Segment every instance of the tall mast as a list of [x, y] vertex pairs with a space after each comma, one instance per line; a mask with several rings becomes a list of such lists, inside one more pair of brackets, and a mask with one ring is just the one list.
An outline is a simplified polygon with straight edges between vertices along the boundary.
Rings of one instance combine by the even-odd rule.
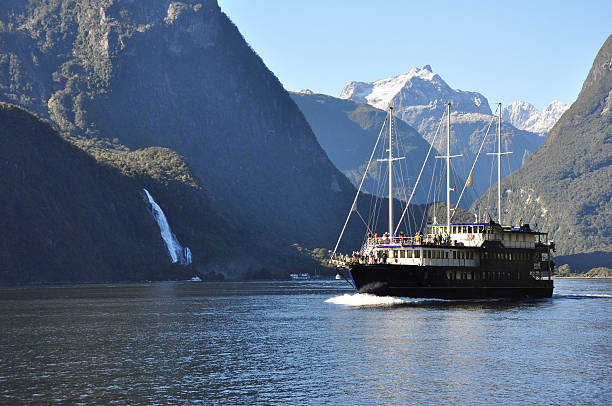
[[497, 152], [493, 153], [488, 153], [488, 155], [497, 155], [497, 174], [498, 196], [497, 208], [498, 212], [498, 222], [501, 226], [502, 223], [501, 198], [501, 155], [511, 154], [512, 152], [507, 151], [502, 153], [501, 150], [501, 119], [502, 114], [501, 109], [501, 103], [498, 103], [498, 133], [497, 148]]
[[501, 226], [502, 222], [501, 209], [501, 103], [498, 103], [498, 151], [497, 158], [498, 168], [497, 172], [498, 192], [498, 222]]
[[451, 159], [450, 152], [450, 101], [447, 105], [447, 145], [446, 164], [447, 180], [446, 184], [447, 194], [447, 235], [450, 235], [450, 220], [451, 222], [450, 211], [451, 199], [450, 194], [451, 190], [450, 185], [450, 157]]
[[392, 164], [393, 160], [392, 153], [392, 145], [393, 113], [393, 107], [389, 106], [389, 138], [388, 161], [388, 169], [389, 187], [388, 185], [389, 193], [389, 204], [388, 208], [389, 216], [388, 224], [389, 228], [389, 235], [392, 239], [393, 235], [393, 181]]
[[447, 148], [446, 155], [442, 156], [436, 156], [436, 158], [442, 158], [446, 159], [446, 169], [447, 177], [446, 181], [447, 213], [446, 233], [450, 236], [451, 206], [451, 197], [450, 193], [452, 189], [450, 186], [450, 159], [455, 157], [459, 157], [463, 155], [450, 155], [450, 108], [451, 104], [450, 101], [447, 105], [446, 115], [447, 113]]

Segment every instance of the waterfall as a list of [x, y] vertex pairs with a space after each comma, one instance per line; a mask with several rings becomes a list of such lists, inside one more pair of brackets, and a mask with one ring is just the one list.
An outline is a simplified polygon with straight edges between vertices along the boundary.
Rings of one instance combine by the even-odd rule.
[[172, 232], [170, 226], [162, 209], [155, 201], [147, 189], [143, 189], [151, 206], [152, 213], [159, 227], [161, 236], [164, 241], [172, 261], [174, 263], [178, 262], [183, 265], [189, 265], [192, 261], [192, 257], [190, 249], [187, 247], [182, 247], [177, 238]]

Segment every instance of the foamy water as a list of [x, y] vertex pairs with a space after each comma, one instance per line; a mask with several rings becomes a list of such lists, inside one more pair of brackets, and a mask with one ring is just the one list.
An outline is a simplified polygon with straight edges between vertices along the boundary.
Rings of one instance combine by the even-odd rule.
[[567, 297], [574, 297], [581, 298], [579, 297], [592, 298], [612, 298], [612, 294], [590, 294], [586, 293], [584, 294], [554, 294], [553, 297], [560, 297], [558, 298]]
[[327, 303], [331, 303], [350, 306], [390, 306], [408, 303], [407, 300], [395, 297], [385, 296], [377, 296], [370, 294], [364, 294], [356, 293], [354, 294], [347, 294], [330, 298], [324, 301]]

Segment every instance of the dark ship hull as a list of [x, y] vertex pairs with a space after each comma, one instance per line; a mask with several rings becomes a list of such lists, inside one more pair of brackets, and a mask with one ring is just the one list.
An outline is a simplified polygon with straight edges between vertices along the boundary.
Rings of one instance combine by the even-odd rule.
[[502, 265], [498, 267], [458, 267], [376, 264], [362, 264], [356, 263], [349, 265], [349, 271], [355, 288], [361, 293], [367, 293], [383, 296], [394, 296], [420, 298], [460, 299], [475, 299], [498, 298], [516, 299], [535, 298], [551, 298], [553, 291], [553, 281], [533, 278], [528, 267], [517, 267], [509, 268]]

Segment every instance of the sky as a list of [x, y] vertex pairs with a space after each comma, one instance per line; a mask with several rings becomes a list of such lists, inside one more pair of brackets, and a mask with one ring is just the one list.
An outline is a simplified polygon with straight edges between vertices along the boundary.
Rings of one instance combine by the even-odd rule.
[[527, 101], [540, 110], [556, 99], [569, 104], [575, 100], [590, 69], [598, 51], [612, 31], [612, 1], [586, 0], [581, 1], [549, 0], [479, 1], [321, 0], [218, 0], [220, 7], [237, 26], [246, 40], [288, 90], [306, 89], [338, 97], [345, 84], [350, 81], [369, 82], [398, 75], [411, 69], [429, 64], [452, 88], [483, 93], [491, 105], [500, 102], [505, 106], [517, 100]]

